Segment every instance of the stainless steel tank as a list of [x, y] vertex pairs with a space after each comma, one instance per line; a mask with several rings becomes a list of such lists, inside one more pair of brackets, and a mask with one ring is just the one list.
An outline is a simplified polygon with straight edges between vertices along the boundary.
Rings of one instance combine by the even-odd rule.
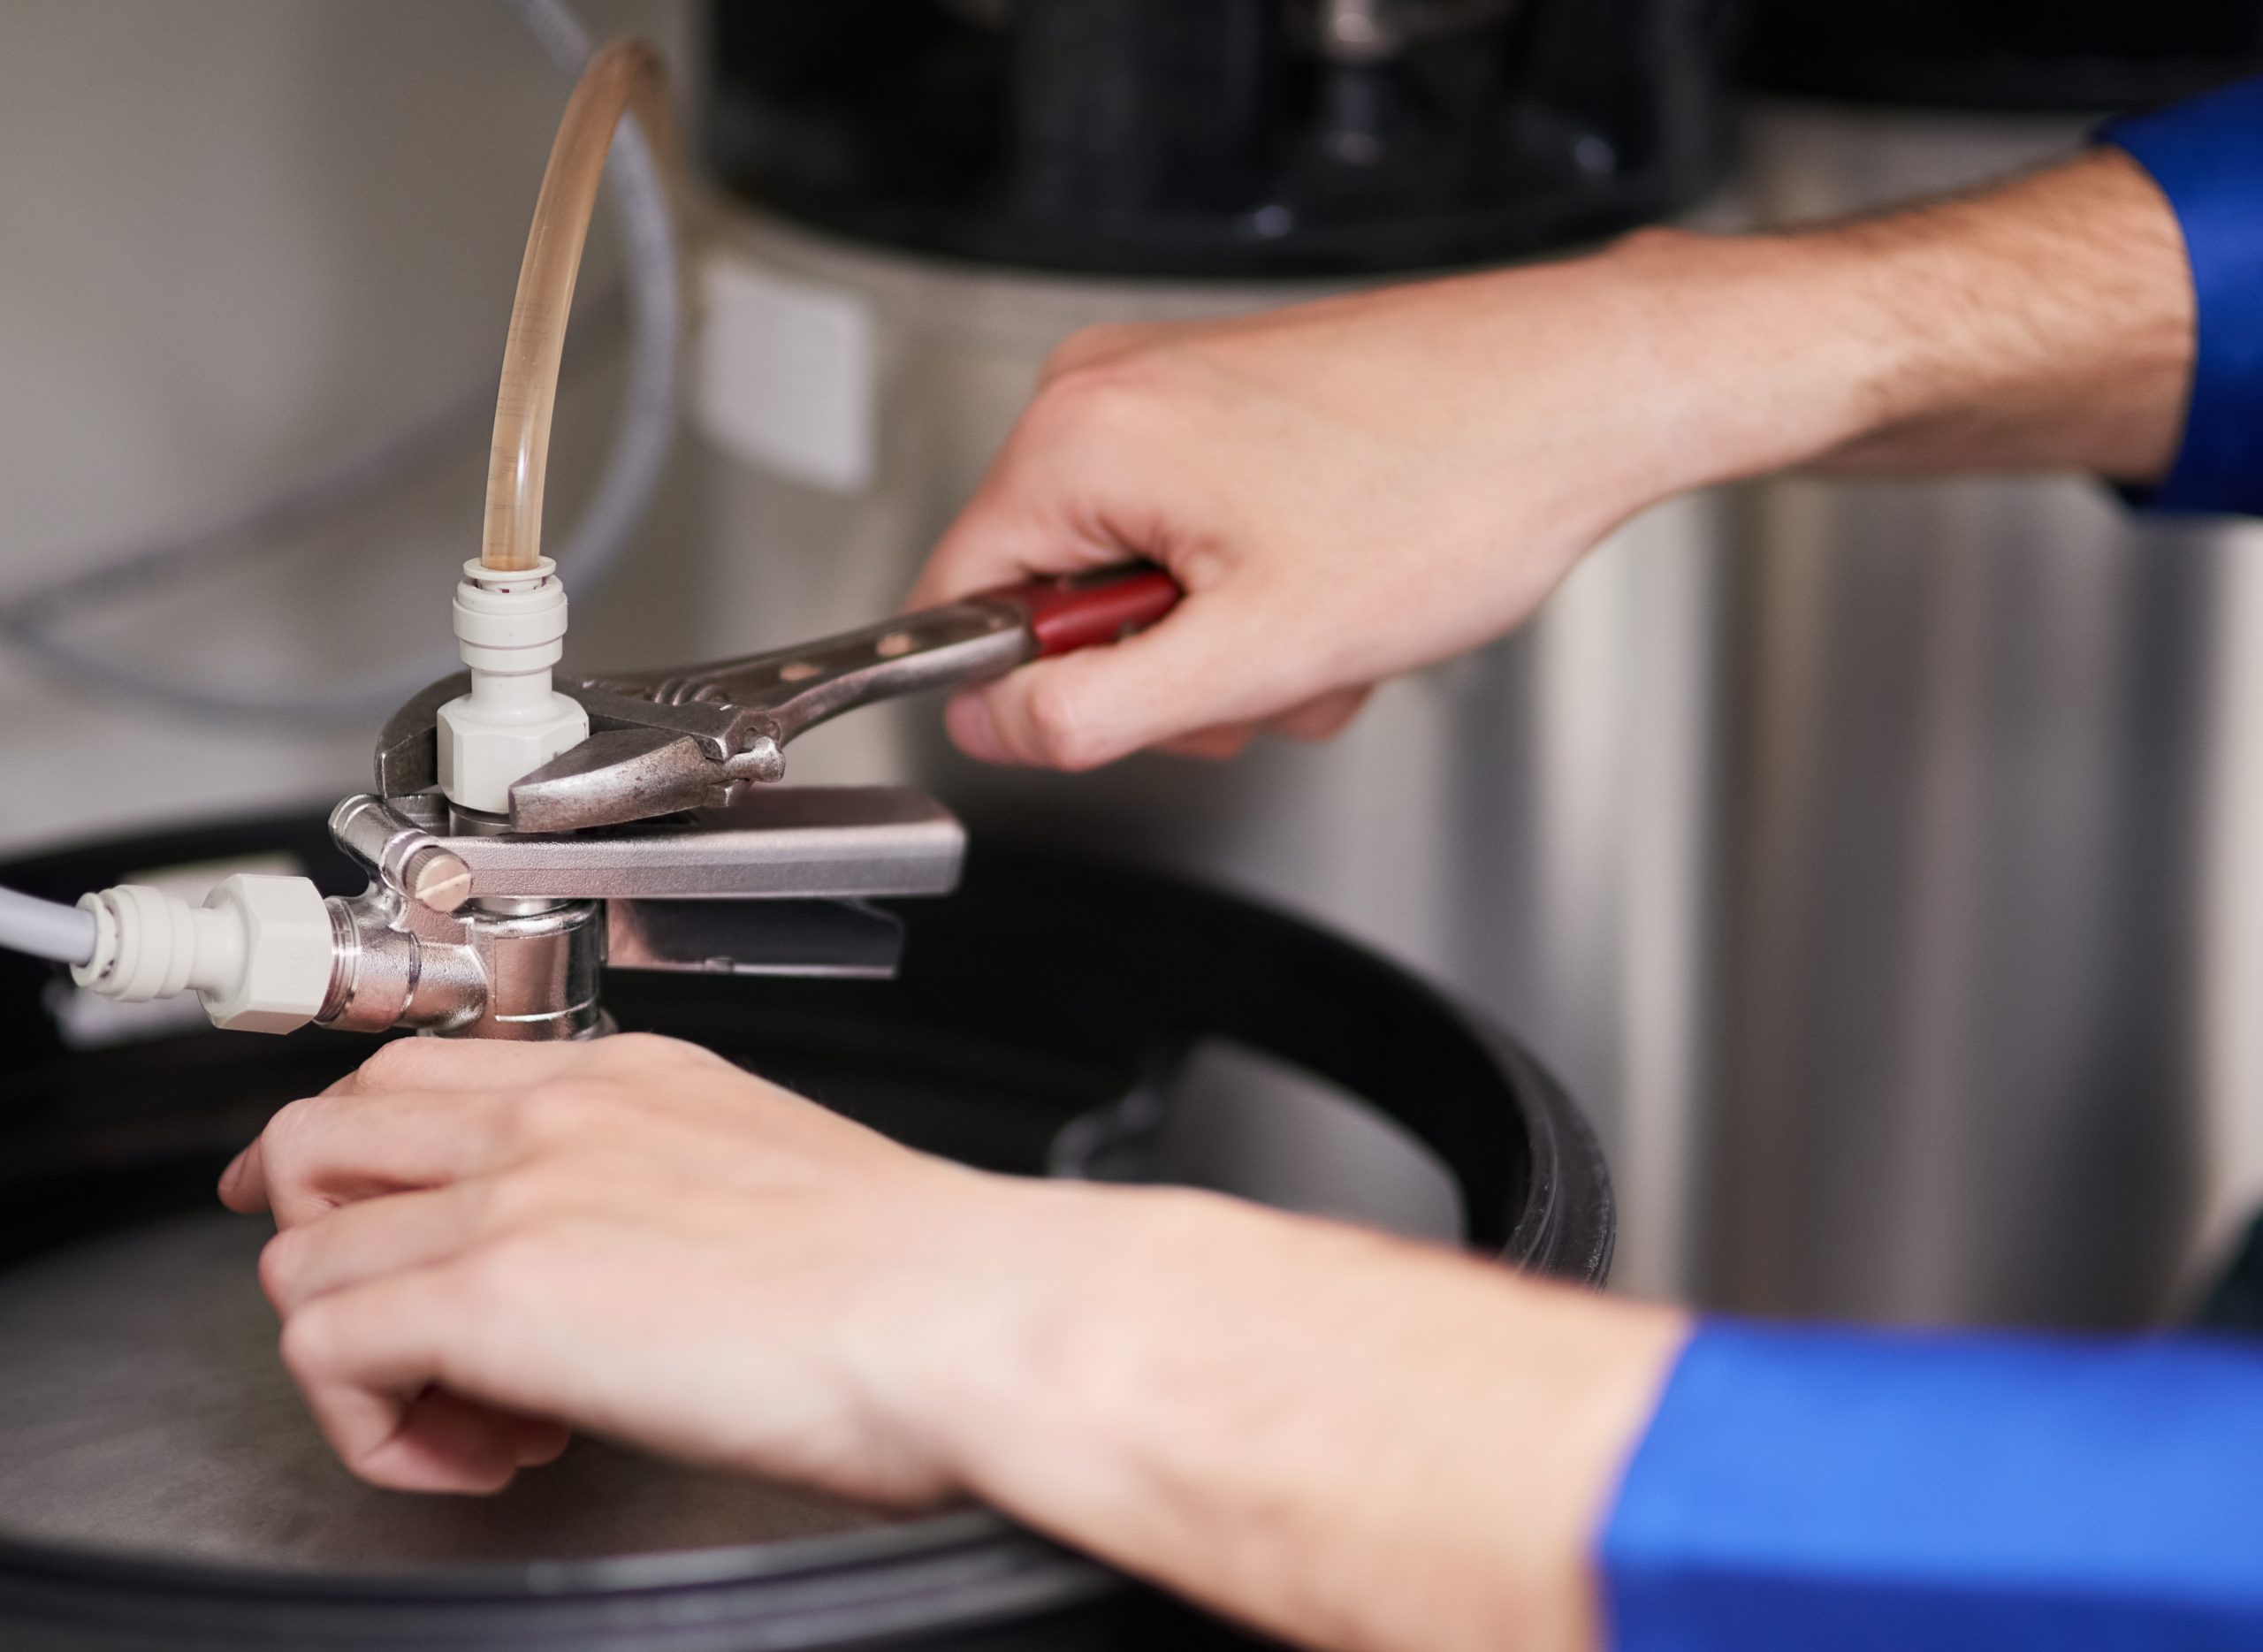
[[[2145, 1322], [2173, 1308], [2231, 1224], [2263, 1193], [2263, 611], [2254, 529], [2144, 521], [2092, 480], [2061, 478], [1851, 484], [1786, 479], [1758, 488], [1735, 612], [1737, 776], [1728, 820], [1717, 1143], [1705, 1198], [1705, 1295], [1737, 1309], [1869, 1318], [2111, 1325]], [[2068, 154], [2085, 140], [2088, 119], [1774, 104], [1751, 127], [1749, 195], [1763, 221], [1803, 221], [1966, 185]]]

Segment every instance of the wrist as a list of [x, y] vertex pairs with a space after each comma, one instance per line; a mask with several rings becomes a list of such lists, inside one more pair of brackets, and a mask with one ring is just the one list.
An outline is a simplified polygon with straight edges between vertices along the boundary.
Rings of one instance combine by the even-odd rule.
[[1857, 260], [1826, 238], [1794, 235], [1723, 235], [1658, 228], [1627, 237], [1597, 257], [1618, 287], [1650, 407], [1645, 439], [1634, 451], [1654, 479], [1640, 503], [1645, 506], [1680, 493], [1808, 464], [1863, 437], [1892, 415], [1891, 392], [1904, 378], [1912, 342], [1896, 317], [1880, 314]]
[[[1047, 1280], [984, 1379], [960, 1393], [953, 1427], [963, 1483], [1035, 1526], [1216, 1609], [1306, 1644], [1573, 1648], [1595, 1638], [1589, 1551], [1622, 1470], [1688, 1331], [1680, 1315], [1524, 1280], [1471, 1258], [1183, 1191], [1050, 1188], [1041, 1268], [1024, 1253], [1016, 1271]], [[1402, 1585], [1418, 1572], [1435, 1585], [1413, 1601]]]
[[2195, 350], [2194, 298], [2182, 236], [2172, 209], [2149, 176], [2122, 152], [2103, 148], [1980, 194], [1927, 203], [1874, 218], [1793, 232], [1719, 238], [1676, 231], [1644, 231], [1603, 254], [1634, 351], [1647, 359], [1651, 414], [1632, 453], [1657, 480], [1642, 503], [1693, 488], [1810, 464], [1863, 471], [2091, 468], [2128, 482], [2155, 478], [2174, 455]]

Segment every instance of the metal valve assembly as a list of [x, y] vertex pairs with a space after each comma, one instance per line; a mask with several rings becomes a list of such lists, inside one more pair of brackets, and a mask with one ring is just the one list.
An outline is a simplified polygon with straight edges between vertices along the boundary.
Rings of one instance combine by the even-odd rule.
[[547, 564], [509, 582], [469, 569], [456, 613], [470, 672], [431, 686], [395, 713], [377, 741], [375, 793], [347, 797], [332, 811], [331, 837], [372, 876], [362, 895], [324, 899], [306, 879], [240, 875], [222, 882], [202, 909], [145, 887], [125, 886], [84, 898], [98, 928], [95, 952], [73, 975], [89, 991], [130, 1001], [195, 990], [218, 1025], [272, 1032], [304, 1026], [530, 1040], [583, 1038], [608, 1029], [599, 992], [605, 969], [880, 978], [895, 973], [904, 941], [902, 921], [870, 901], [948, 894], [958, 883], [965, 833], [943, 806], [910, 788], [778, 787], [789, 741], [835, 714], [885, 698], [986, 681], [1033, 659], [1111, 640], [1167, 613], [1180, 593], [1166, 574], [1142, 565], [1000, 590], [792, 650], [674, 673], [552, 684], [565, 606]]

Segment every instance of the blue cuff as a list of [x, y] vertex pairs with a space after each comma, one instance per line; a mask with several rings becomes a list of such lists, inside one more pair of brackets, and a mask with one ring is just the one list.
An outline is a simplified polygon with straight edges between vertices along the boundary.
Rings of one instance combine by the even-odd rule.
[[2231, 1342], [2159, 1339], [2125, 1343], [1766, 1328], [1715, 1322], [1701, 1330], [1682, 1357], [1626, 1476], [1600, 1544], [1612, 1643], [1622, 1652], [1773, 1652], [1777, 1648], [1946, 1652], [2031, 1647], [2061, 1652], [2263, 1645], [2263, 1351]]
[[2182, 226], [2197, 298], [2198, 339], [2195, 369], [2182, 445], [2167, 477], [2155, 490], [2132, 496], [2153, 508], [2169, 511], [2263, 513], [2263, 79], [2247, 80], [2159, 113], [2110, 121], [2099, 133], [2101, 140], [2122, 148], [2150, 173], [2168, 197]]

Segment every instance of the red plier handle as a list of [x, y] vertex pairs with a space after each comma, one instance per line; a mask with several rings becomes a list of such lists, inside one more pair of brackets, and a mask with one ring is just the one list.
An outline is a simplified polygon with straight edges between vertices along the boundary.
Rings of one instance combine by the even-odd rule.
[[1044, 577], [986, 594], [987, 598], [1018, 604], [1026, 611], [1026, 625], [1036, 643], [1034, 658], [1046, 658], [1116, 641], [1161, 620], [1183, 598], [1182, 589], [1170, 573], [1149, 562], [1132, 562], [1083, 573]]

